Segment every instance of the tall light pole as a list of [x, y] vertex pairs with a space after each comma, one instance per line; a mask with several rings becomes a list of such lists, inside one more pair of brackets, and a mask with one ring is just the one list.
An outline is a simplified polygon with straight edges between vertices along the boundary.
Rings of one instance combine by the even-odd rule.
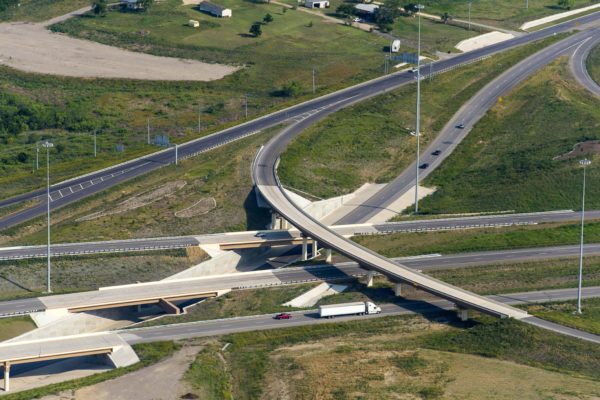
[[198, 132], [201, 132], [201, 114], [202, 110], [201, 109], [201, 105], [199, 105], [198, 108]]
[[245, 104], [245, 118], [248, 118], [248, 95], [246, 94], [244, 94]]
[[470, 32], [471, 28], [471, 10], [472, 2], [469, 2], [468, 5], [468, 29]]
[[39, 143], [36, 142], [36, 170], [39, 170]]
[[317, 93], [316, 92], [316, 87], [315, 68], [313, 68], [312, 71], [312, 84], [313, 94]]
[[50, 193], [49, 154], [49, 150], [53, 147], [53, 143], [46, 141], [41, 145], [46, 148], [47, 168], [47, 292], [50, 293], [52, 292], [51, 287], [51, 251], [50, 246], [51, 240], [50, 229], [50, 200], [51, 202]]
[[580, 165], [583, 167], [583, 175], [582, 198], [581, 223], [580, 246], [579, 272], [578, 277], [578, 285], [577, 308], [577, 314], [582, 314], [581, 303], [582, 282], [583, 262], [583, 255], [584, 225], [585, 203], [586, 172], [586, 167], [590, 165], [591, 161], [587, 159], [579, 160]]
[[150, 122], [148, 117], [147, 120], [147, 144], [149, 145], [151, 144], [150, 135]]
[[421, 80], [420, 75], [420, 62], [421, 40], [421, 17], [420, 13], [424, 6], [420, 4], [416, 6], [419, 10], [418, 23], [418, 41], [417, 64], [417, 86], [416, 109], [416, 127], [415, 131], [416, 141], [416, 162], [415, 169], [416, 173], [415, 182], [415, 213], [418, 213], [418, 203], [419, 199], [418, 195], [419, 175], [420, 153], [420, 84]]
[[97, 157], [97, 132], [98, 131], [94, 130], [93, 141], [94, 139], [94, 157]]

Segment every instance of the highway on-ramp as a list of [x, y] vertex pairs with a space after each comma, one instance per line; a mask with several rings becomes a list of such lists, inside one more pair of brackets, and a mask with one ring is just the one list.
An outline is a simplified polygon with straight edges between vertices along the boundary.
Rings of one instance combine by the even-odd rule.
[[571, 58], [570, 63], [573, 74], [578, 82], [585, 88], [596, 96], [600, 97], [600, 85], [592, 79], [588, 72], [586, 62], [591, 51], [595, 47], [600, 43], [600, 35], [588, 40], [578, 47]]
[[[196, 140], [179, 145], [178, 152], [180, 158], [190, 157], [279, 124], [291, 121], [300, 121], [320, 113], [352, 98], [357, 101], [371, 97], [413, 82], [415, 77], [410, 72], [397, 72], [327, 95], [276, 112]], [[52, 186], [51, 197], [51, 208], [56, 209], [125, 181], [174, 162], [175, 158], [175, 150], [171, 148], [99, 171], [65, 181]], [[456, 56], [452, 58], [435, 62], [430, 69], [433, 74], [440, 73], [512, 48], [577, 28], [582, 28], [587, 24], [595, 21], [600, 17], [600, 13], [595, 13], [577, 19]], [[38, 200], [36, 204], [4, 217], [0, 221], [0, 231], [19, 224], [43, 214], [46, 206], [40, 200], [44, 195], [44, 189], [35, 191], [0, 201], [0, 207], [18, 204], [25, 201]]]

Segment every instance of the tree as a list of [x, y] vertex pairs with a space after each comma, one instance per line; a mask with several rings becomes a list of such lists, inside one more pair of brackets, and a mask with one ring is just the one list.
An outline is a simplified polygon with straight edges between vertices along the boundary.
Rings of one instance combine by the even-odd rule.
[[287, 97], [295, 97], [299, 95], [302, 91], [302, 87], [300, 83], [296, 81], [291, 81], [282, 86], [281, 90], [280, 91], [281, 95]]
[[575, 0], [558, 0], [558, 5], [563, 8], [568, 10], [569, 9], [573, 8], [575, 5]]
[[337, 7], [336, 12], [339, 15], [345, 17], [353, 15], [354, 11], [355, 10], [354, 5], [347, 3], [342, 3], [341, 5]]
[[440, 17], [442, 21], [446, 24], [451, 20], [452, 20], [453, 17], [446, 12], [444, 12]]
[[404, 10], [407, 15], [411, 15], [418, 12], [419, 11], [417, 3], [409, 3], [403, 6], [403, 8]]
[[262, 36], [260, 35], [262, 34], [261, 23], [259, 22], [255, 22], [251, 27], [249, 31], [250, 33], [256, 37]]
[[102, 16], [106, 15], [107, 9], [107, 1], [105, 0], [95, 0], [92, 4], [92, 10], [95, 15], [99, 15]]
[[399, 8], [400, 6], [400, 0], [385, 0], [384, 4], [376, 10], [375, 15], [375, 21], [379, 26], [382, 31], [389, 31], [390, 25], [392, 25], [394, 21], [400, 14]]
[[272, 14], [268, 13], [264, 16], [263, 21], [263, 22], [268, 23], [272, 22], [273, 20]]

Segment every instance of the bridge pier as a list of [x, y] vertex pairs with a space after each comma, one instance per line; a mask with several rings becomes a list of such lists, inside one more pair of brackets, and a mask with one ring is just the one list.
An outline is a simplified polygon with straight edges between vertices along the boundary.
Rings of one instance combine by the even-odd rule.
[[368, 287], [372, 287], [373, 285], [374, 275], [375, 275], [374, 271], [368, 271], [367, 278], [366, 286]]
[[402, 296], [402, 284], [400, 283], [395, 283], [394, 286], [394, 292], [395, 296]]
[[332, 262], [332, 251], [331, 249], [327, 249], [326, 252], [326, 263], [331, 264]]
[[318, 243], [316, 239], [313, 239], [313, 246], [312, 257], [315, 258], [318, 256]]
[[278, 229], [278, 224], [279, 220], [277, 214], [273, 212], [272, 214], [271, 212], [271, 229]]
[[10, 389], [10, 361], [9, 363], [8, 361], [4, 363], [4, 392], [8, 392]]
[[303, 237], [302, 240], [302, 261], [306, 261], [308, 258], [308, 241], [307, 237]]
[[462, 308], [459, 307], [457, 310], [457, 314], [459, 319], [464, 322], [468, 320], [469, 318], [468, 313], [468, 309]]

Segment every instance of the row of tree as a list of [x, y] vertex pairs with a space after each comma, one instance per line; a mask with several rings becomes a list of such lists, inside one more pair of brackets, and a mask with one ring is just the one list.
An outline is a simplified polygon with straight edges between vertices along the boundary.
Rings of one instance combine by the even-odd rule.
[[[96, 15], [101, 16], [105, 16], [107, 12], [108, 8], [108, 0], [94, 0], [92, 3], [92, 12]], [[137, 0], [136, 5], [136, 10], [147, 12], [151, 7], [154, 3], [154, 0]]]
[[262, 22], [256, 22], [252, 24], [249, 31], [254, 37], [258, 37], [262, 35], [262, 25], [265, 25], [273, 21], [274, 19], [270, 13], [267, 13], [263, 18]]

